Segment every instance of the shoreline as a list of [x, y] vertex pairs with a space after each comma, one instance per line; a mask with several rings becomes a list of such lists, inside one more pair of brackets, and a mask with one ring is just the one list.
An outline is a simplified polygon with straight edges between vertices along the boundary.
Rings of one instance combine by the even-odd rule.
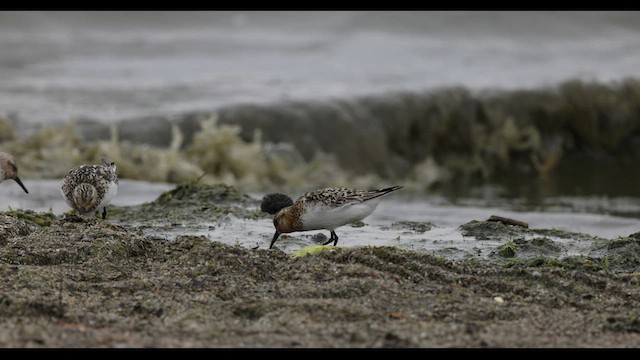
[[[164, 193], [152, 203], [115, 209], [106, 221], [17, 210], [0, 214], [0, 272], [5, 280], [0, 286], [0, 319], [5, 330], [0, 337], [1, 347], [461, 347], [637, 347], [640, 343], [640, 324], [634, 309], [640, 297], [639, 276], [640, 242], [635, 236], [604, 241], [586, 254], [557, 259], [554, 237], [570, 236], [575, 242], [588, 241], [590, 235], [546, 229], [525, 229], [493, 222], [470, 222], [461, 227], [479, 243], [483, 236], [496, 237], [501, 244], [487, 262], [474, 257], [456, 260], [390, 246], [322, 247], [302, 257], [279, 250], [249, 249], [239, 245], [226, 245], [203, 236], [178, 236], [172, 240], [147, 234], [137, 223], [163, 230], [162, 219], [178, 223], [180, 218], [221, 219], [229, 214], [250, 221], [268, 219], [270, 215], [254, 210], [255, 200], [228, 186], [184, 184]], [[534, 239], [518, 238], [524, 230], [536, 232]], [[209, 205], [205, 210], [201, 203], [205, 198]]]

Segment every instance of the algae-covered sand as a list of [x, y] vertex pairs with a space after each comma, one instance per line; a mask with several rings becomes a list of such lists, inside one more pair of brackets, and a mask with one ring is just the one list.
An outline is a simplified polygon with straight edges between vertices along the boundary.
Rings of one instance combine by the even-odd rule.
[[[640, 295], [640, 241], [634, 235], [613, 240], [597, 239], [587, 234], [568, 233], [550, 229], [529, 229], [481, 221], [462, 224], [461, 230], [475, 241], [500, 240], [488, 257], [468, 257], [458, 260], [392, 247], [321, 247], [294, 254], [271, 250], [226, 245], [204, 236], [179, 236], [169, 239], [162, 236], [162, 224], [150, 234], [148, 229], [167, 222], [209, 220], [229, 214], [251, 221], [269, 221], [270, 215], [254, 209], [259, 202], [229, 187], [186, 184], [162, 195], [156, 202], [134, 207], [111, 208], [108, 221], [17, 210], [0, 214], [0, 314], [2, 347], [637, 347], [640, 343], [640, 320], [637, 306]], [[563, 255], [563, 238], [587, 244], [583, 253]], [[428, 240], [430, 227], [419, 227]]]

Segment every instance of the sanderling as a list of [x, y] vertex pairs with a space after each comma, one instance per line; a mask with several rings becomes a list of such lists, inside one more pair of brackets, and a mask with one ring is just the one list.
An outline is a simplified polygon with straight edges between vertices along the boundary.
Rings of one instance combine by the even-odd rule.
[[4, 152], [0, 152], [0, 182], [1, 182], [7, 179], [11, 179], [15, 180], [22, 189], [28, 194], [28, 191], [21, 181], [17, 175], [18, 170], [14, 159], [12, 155], [8, 153]]
[[117, 193], [118, 181], [115, 162], [110, 163], [103, 159], [101, 164], [97, 165], [83, 165], [73, 169], [62, 179], [61, 186], [61, 192], [68, 205], [79, 212], [82, 217], [88, 214], [97, 214], [102, 207], [102, 219], [105, 219], [107, 214], [106, 207]]
[[293, 205], [281, 209], [274, 217], [275, 234], [270, 245], [271, 249], [281, 233], [325, 229], [330, 231], [331, 237], [323, 246], [333, 241], [333, 246], [337, 245], [338, 237], [334, 230], [338, 227], [363, 219], [372, 213], [380, 202], [382, 196], [399, 189], [404, 186], [395, 186], [377, 190], [359, 190], [344, 188], [328, 188], [305, 193], [295, 201]]

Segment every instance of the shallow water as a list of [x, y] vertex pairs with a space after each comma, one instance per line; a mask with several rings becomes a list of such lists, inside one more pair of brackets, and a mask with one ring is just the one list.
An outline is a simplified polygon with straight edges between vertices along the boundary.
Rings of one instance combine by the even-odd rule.
[[[515, 209], [524, 207], [516, 200], [495, 201], [497, 206], [488, 206], [488, 200], [475, 198], [460, 199], [454, 204], [442, 197], [415, 197], [410, 201], [405, 195], [387, 199], [364, 221], [366, 226], [359, 228], [344, 226], [338, 232], [341, 246], [366, 245], [385, 245], [394, 242], [398, 235], [402, 238], [420, 238], [420, 234], [411, 235], [398, 231], [386, 230], [381, 232], [380, 228], [389, 227], [393, 222], [404, 221], [429, 222], [435, 225], [434, 229], [423, 234], [461, 238], [458, 232], [447, 233], [446, 229], [453, 229], [472, 220], [487, 220], [492, 214], [528, 222], [531, 229], [550, 228], [585, 233], [604, 238], [612, 238], [629, 235], [640, 230], [640, 218], [629, 216], [611, 216], [606, 212], [635, 213], [640, 209], [640, 201], [634, 198], [563, 197], [548, 200], [548, 206], [537, 211]], [[24, 182], [30, 193], [26, 195], [17, 184], [9, 180], [0, 184], [1, 197], [0, 209], [18, 209], [51, 212], [58, 215], [71, 210], [60, 193], [58, 180], [28, 180]], [[222, 242], [234, 243], [247, 234], [273, 233], [272, 221], [253, 221], [229, 216], [228, 220], [220, 224], [201, 224], [202, 231], [197, 233], [228, 239]], [[111, 205], [118, 206], [131, 206], [153, 201], [163, 192], [173, 189], [176, 185], [170, 184], [120, 179], [118, 192]], [[312, 231], [304, 233], [295, 233], [293, 238], [305, 238], [317, 233]], [[252, 197], [259, 200], [264, 194], [252, 193]], [[209, 226], [214, 226], [216, 230], [208, 230]], [[278, 244], [286, 242], [278, 240]]]
[[[38, 212], [45, 212], [52, 211], [54, 214], [59, 215], [72, 209], [66, 203], [60, 191], [60, 180], [36, 180], [22, 179], [30, 194], [25, 194], [23, 190], [11, 180], [0, 183], [0, 210], [6, 211], [9, 208], [15, 209], [32, 210]], [[134, 180], [120, 179], [119, 182], [118, 192], [112, 202], [112, 205], [121, 206], [128, 206], [135, 205], [154, 200], [163, 192], [173, 188], [173, 184], [154, 183]]]
[[[443, 206], [424, 203], [407, 203], [389, 200], [380, 204], [374, 213], [364, 220], [365, 226], [361, 227], [344, 226], [335, 230], [339, 237], [338, 246], [348, 247], [355, 246], [394, 246], [421, 251], [434, 251], [444, 257], [453, 258], [470, 254], [489, 255], [481, 252], [486, 249], [493, 249], [505, 240], [486, 240], [478, 241], [472, 237], [462, 236], [459, 226], [473, 220], [485, 220], [494, 214], [528, 222], [531, 229], [556, 229], [584, 233], [607, 239], [627, 236], [640, 230], [640, 219], [632, 219], [598, 214], [580, 213], [573, 214], [550, 212], [518, 212], [492, 208], [483, 208], [464, 206]], [[213, 224], [203, 224], [195, 233], [229, 244], [239, 244], [248, 247], [268, 248], [274, 232], [274, 228], [270, 219], [254, 221], [230, 217], [224, 222]], [[309, 231], [289, 234], [276, 240], [276, 246], [286, 252], [294, 252], [308, 246], [320, 244], [312, 239], [317, 232], [329, 236], [328, 231]], [[400, 221], [431, 222], [434, 226], [431, 230], [421, 233], [407, 229], [400, 229], [390, 225]], [[580, 249], [587, 247], [585, 243], [581, 244], [571, 240], [559, 239], [554, 237], [553, 240], [568, 245], [567, 255], [580, 253]], [[190, 234], [188, 228], [179, 227], [169, 231], [176, 236]], [[524, 237], [530, 239], [534, 235]]]
[[[459, 199], [455, 205], [442, 197], [417, 197], [410, 194], [397, 194], [384, 200], [372, 214], [364, 220], [364, 226], [356, 227], [348, 225], [335, 229], [339, 237], [338, 247], [374, 246], [394, 246], [415, 251], [432, 253], [450, 259], [478, 258], [486, 259], [494, 254], [501, 245], [517, 239], [530, 240], [537, 238], [549, 239], [561, 248], [557, 256], [589, 255], [597, 250], [598, 242], [628, 236], [640, 230], [640, 218], [629, 216], [624, 217], [605, 214], [612, 209], [623, 209], [635, 214], [640, 206], [640, 202], [633, 199], [573, 198], [563, 198], [558, 200], [562, 207], [551, 205], [547, 209], [531, 210], [515, 210], [524, 207], [516, 201], [504, 200], [493, 205], [482, 199]], [[183, 235], [202, 235], [213, 241], [250, 248], [268, 248], [274, 233], [272, 218], [268, 216], [257, 220], [238, 217], [230, 213], [220, 218], [208, 220], [194, 216], [192, 220], [177, 221], [160, 218], [143, 221], [117, 217], [108, 221], [137, 229], [146, 235], [171, 240]], [[52, 212], [58, 216], [70, 210], [59, 192], [59, 182], [52, 180], [33, 180], [25, 183], [31, 193], [27, 195], [15, 184], [7, 181], [0, 186], [4, 196], [0, 201], [0, 209], [17, 209]], [[486, 221], [492, 214], [526, 222], [533, 231], [513, 236], [503, 236], [487, 239], [477, 239], [472, 236], [464, 236], [460, 226], [473, 220]], [[121, 180], [118, 192], [112, 203], [116, 206], [133, 206], [151, 202], [164, 192], [173, 189], [175, 185], [126, 180]], [[327, 240], [328, 230], [282, 234], [274, 246], [288, 253], [294, 253], [309, 246], [318, 245]], [[586, 236], [557, 236], [547, 233], [534, 233], [542, 229], [553, 229], [576, 233], [589, 234]], [[408, 221], [432, 225], [430, 230], [421, 232], [399, 223]], [[254, 193], [249, 195], [257, 201], [249, 210], [258, 209], [263, 194]]]

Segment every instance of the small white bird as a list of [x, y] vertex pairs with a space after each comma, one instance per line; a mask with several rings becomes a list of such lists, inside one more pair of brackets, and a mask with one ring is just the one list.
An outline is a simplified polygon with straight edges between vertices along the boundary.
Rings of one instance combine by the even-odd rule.
[[89, 214], [97, 214], [102, 208], [102, 219], [105, 219], [107, 214], [106, 207], [117, 193], [118, 184], [118, 180], [115, 163], [110, 163], [103, 159], [101, 164], [95, 165], [83, 165], [73, 169], [62, 179], [61, 186], [61, 192], [68, 205], [79, 212], [81, 216], [85, 216]]
[[0, 152], [0, 182], [1, 182], [7, 179], [11, 179], [15, 180], [22, 189], [28, 194], [28, 191], [19, 178], [17, 174], [18, 170], [14, 159], [12, 155], [8, 153], [4, 152]]
[[360, 190], [345, 188], [327, 188], [305, 193], [291, 205], [278, 211], [273, 220], [276, 231], [269, 248], [273, 247], [280, 234], [293, 232], [325, 229], [330, 231], [331, 237], [323, 246], [332, 242], [337, 246], [338, 238], [334, 230], [338, 227], [363, 219], [372, 213], [380, 202], [382, 197], [404, 186], [394, 186], [388, 188], [373, 190]]

